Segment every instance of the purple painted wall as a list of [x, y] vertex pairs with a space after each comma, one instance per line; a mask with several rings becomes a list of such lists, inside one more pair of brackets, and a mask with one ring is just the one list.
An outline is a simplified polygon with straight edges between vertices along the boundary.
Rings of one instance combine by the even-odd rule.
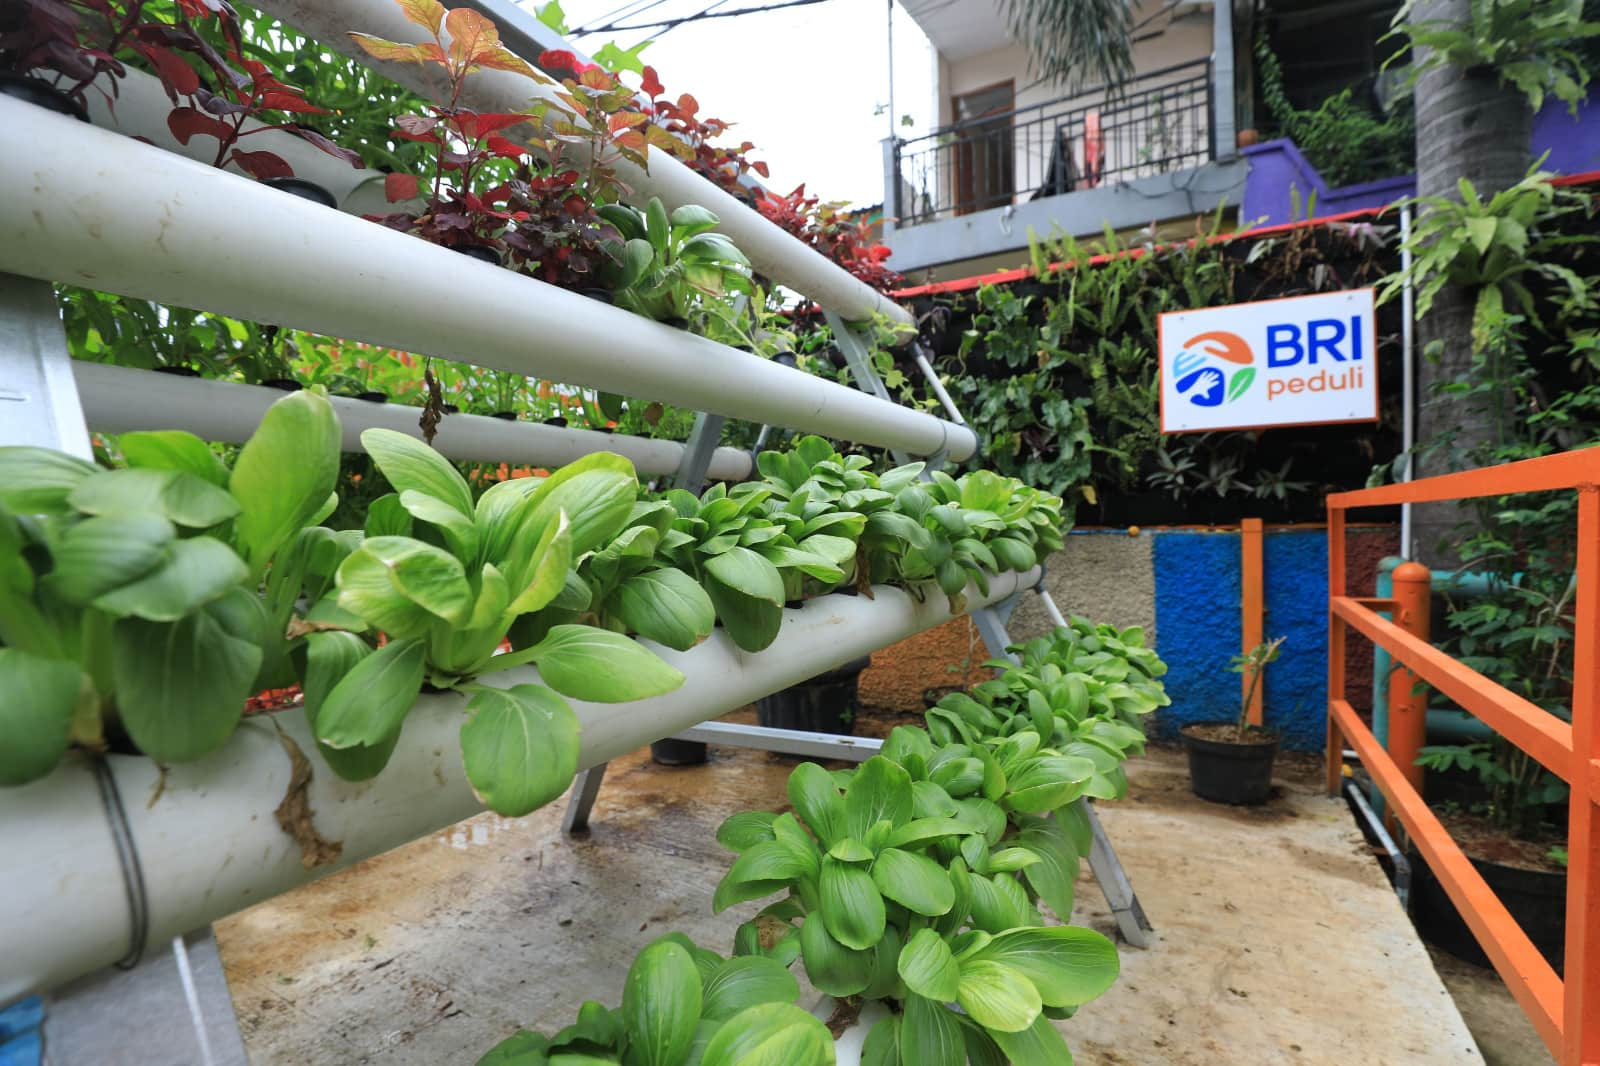
[[[1241, 149], [1250, 166], [1239, 217], [1247, 224], [1270, 225], [1292, 222], [1304, 217], [1310, 194], [1315, 193], [1314, 215], [1319, 218], [1357, 210], [1380, 208], [1415, 194], [1414, 176], [1406, 175], [1332, 189], [1290, 139], [1277, 139]], [[1584, 103], [1575, 117], [1558, 101], [1550, 101], [1535, 118], [1531, 143], [1534, 156], [1549, 152], [1544, 168], [1562, 174], [1577, 174], [1600, 170], [1600, 104]], [[1296, 214], [1291, 189], [1297, 190], [1300, 210]]]

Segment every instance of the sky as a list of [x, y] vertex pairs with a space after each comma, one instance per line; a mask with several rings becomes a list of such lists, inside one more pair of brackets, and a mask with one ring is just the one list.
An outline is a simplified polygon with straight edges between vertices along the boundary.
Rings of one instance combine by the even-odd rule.
[[[772, 172], [768, 186], [784, 194], [802, 183], [825, 200], [845, 200], [862, 207], [883, 199], [882, 142], [889, 132], [888, 16], [884, 0], [825, 0], [808, 6], [690, 23], [662, 33], [641, 57], [657, 71], [669, 97], [691, 92], [701, 105], [701, 114], [737, 124], [727, 137], [755, 142], [750, 158], [767, 162]], [[896, 3], [895, 8], [895, 110], [912, 118], [912, 126], [896, 126], [903, 138], [927, 131], [932, 105], [932, 50], [923, 33]], [[570, 28], [614, 22], [655, 22], [695, 13], [715, 5], [724, 10], [763, 6], [767, 0], [637, 0], [561, 0]], [[591, 54], [610, 38], [627, 48], [656, 30], [574, 37], [573, 44]], [[621, 20], [604, 18], [621, 8], [651, 6]], [[536, 7], [534, 0], [520, 0], [522, 6]]]

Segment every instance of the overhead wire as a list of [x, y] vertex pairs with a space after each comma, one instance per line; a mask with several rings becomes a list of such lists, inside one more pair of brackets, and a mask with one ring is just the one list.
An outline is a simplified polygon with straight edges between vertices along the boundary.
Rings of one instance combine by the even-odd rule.
[[827, 0], [780, 0], [776, 2], [750, 7], [741, 8], [731, 11], [714, 11], [721, 3], [715, 3], [695, 14], [655, 22], [628, 24], [612, 23], [581, 31], [586, 34], [606, 32], [611, 33], [660, 28], [663, 32], [680, 25], [709, 19], [734, 17], [743, 15], [756, 14], [822, 3]]

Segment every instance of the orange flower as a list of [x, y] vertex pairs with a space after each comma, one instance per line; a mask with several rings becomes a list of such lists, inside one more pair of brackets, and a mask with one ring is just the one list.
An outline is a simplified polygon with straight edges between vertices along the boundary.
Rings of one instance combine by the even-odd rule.
[[354, 483], [359, 483], [363, 477], [358, 473], [353, 473], [351, 476], [351, 481]]

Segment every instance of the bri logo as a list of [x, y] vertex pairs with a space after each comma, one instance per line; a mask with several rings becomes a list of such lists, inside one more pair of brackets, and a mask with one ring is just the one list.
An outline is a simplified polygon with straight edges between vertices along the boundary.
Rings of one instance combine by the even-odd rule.
[[1213, 408], [1236, 400], [1248, 390], [1256, 376], [1253, 354], [1248, 344], [1236, 334], [1224, 331], [1210, 331], [1198, 335], [1185, 342], [1173, 361], [1172, 370], [1176, 380], [1175, 390], [1196, 406]]

